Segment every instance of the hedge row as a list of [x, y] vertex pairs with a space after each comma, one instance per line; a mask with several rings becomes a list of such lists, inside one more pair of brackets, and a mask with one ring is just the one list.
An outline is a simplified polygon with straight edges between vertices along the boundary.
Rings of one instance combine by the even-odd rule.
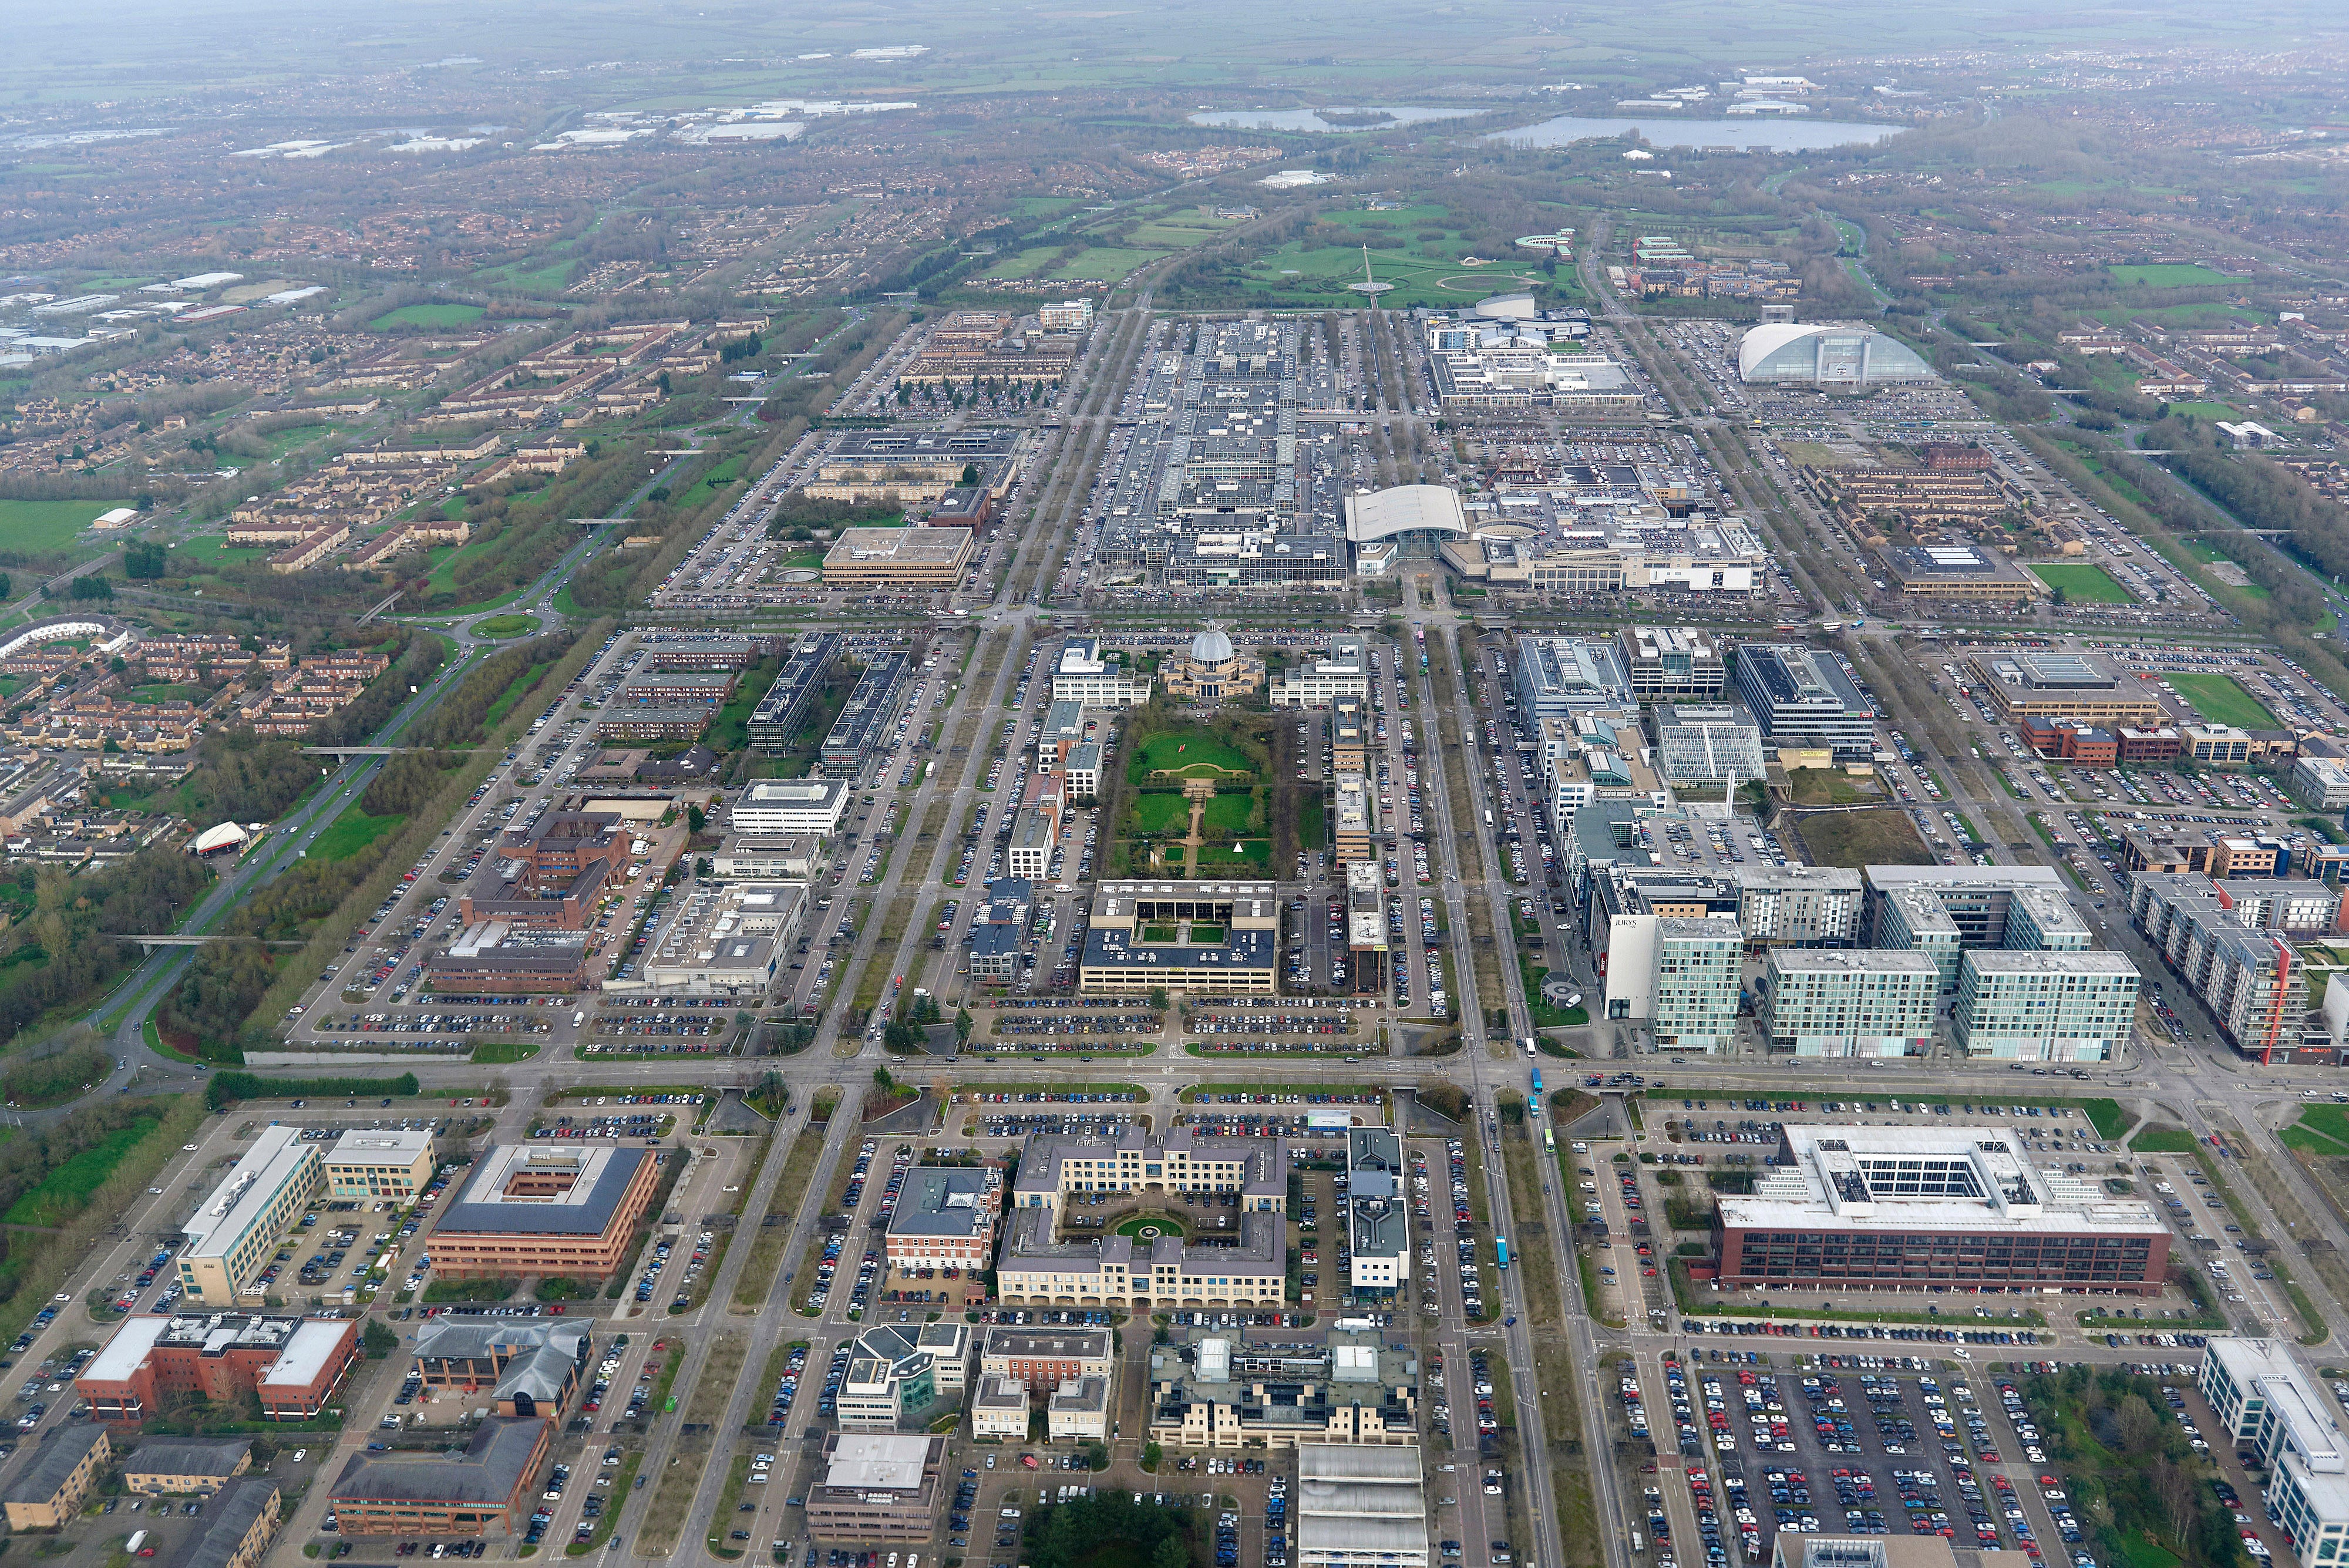
[[206, 1089], [206, 1104], [215, 1111], [233, 1101], [264, 1098], [358, 1096], [413, 1096], [419, 1092], [419, 1081], [411, 1072], [396, 1078], [266, 1078], [248, 1073], [227, 1072], [212, 1075]]

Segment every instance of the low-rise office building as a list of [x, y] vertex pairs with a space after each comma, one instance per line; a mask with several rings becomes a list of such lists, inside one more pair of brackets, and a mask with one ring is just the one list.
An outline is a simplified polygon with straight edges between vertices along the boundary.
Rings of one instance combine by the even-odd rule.
[[389, 1199], [403, 1205], [413, 1201], [429, 1182], [435, 1168], [432, 1134], [428, 1131], [385, 1130], [356, 1130], [341, 1134], [323, 1159], [327, 1193], [336, 1199], [369, 1200]]
[[200, 1396], [219, 1404], [233, 1404], [249, 1394], [257, 1399], [264, 1420], [307, 1420], [320, 1414], [359, 1353], [358, 1325], [352, 1320], [200, 1312], [174, 1316], [142, 1314], [128, 1318], [76, 1378], [76, 1391], [99, 1420], [141, 1421], [150, 1418], [171, 1397]]
[[825, 585], [853, 588], [933, 592], [957, 587], [974, 549], [975, 533], [969, 528], [947, 526], [846, 527], [827, 554], [821, 568]]
[[2303, 755], [2296, 759], [2286, 786], [2300, 802], [2314, 810], [2339, 811], [2349, 807], [2349, 761], [2333, 757]]
[[1004, 1200], [1002, 1170], [996, 1166], [918, 1168], [909, 1171], [887, 1225], [885, 1257], [898, 1288], [934, 1279], [961, 1283], [951, 1294], [973, 1302], [985, 1299], [982, 1276], [992, 1258]]
[[944, 1467], [947, 1440], [944, 1437], [837, 1432], [824, 1440], [823, 1478], [807, 1490], [804, 1513], [811, 1538], [830, 1542], [928, 1541], [933, 1535], [948, 1480]]
[[2199, 1371], [2199, 1386], [2239, 1453], [2252, 1456], [2268, 1473], [2265, 1512], [2285, 1531], [2302, 1568], [2349, 1559], [2349, 1443], [2315, 1379], [2282, 1340], [2213, 1336], [2207, 1345]]
[[1826, 747], [1837, 760], [1866, 760], [1873, 756], [1874, 711], [1834, 654], [1798, 644], [1748, 644], [1739, 648], [1735, 666], [1739, 693], [1758, 723], [1765, 742], [1781, 748]]
[[1273, 994], [1277, 988], [1281, 898], [1278, 885], [1268, 882], [1103, 882], [1098, 885], [1081, 961], [1079, 990], [1087, 995], [1145, 995], [1153, 990], [1195, 994]]
[[1694, 628], [1627, 625], [1618, 629], [1618, 643], [1633, 693], [1642, 703], [1659, 702], [1709, 701], [1719, 699], [1725, 688], [1727, 665], [1720, 646], [1710, 635]]
[[1737, 785], [1764, 778], [1766, 772], [1760, 728], [1731, 705], [1659, 704], [1650, 711], [1649, 724], [1655, 738], [1655, 767], [1666, 783], [1678, 790], [1719, 790], [1725, 796]]
[[1053, 820], [1047, 813], [1031, 806], [1023, 806], [1016, 812], [1009, 838], [1005, 842], [1007, 871], [1010, 876], [1033, 882], [1044, 879], [1057, 838]]
[[2159, 727], [2168, 717], [2161, 704], [2145, 691], [2133, 673], [2118, 670], [2098, 655], [2083, 652], [2040, 649], [1981, 654], [1969, 660], [1971, 670], [2002, 720], [2017, 725], [2025, 719], [2065, 719], [2100, 727]]
[[1779, 1148], [1748, 1196], [1723, 1195], [1713, 1220], [1718, 1282], [1723, 1289], [2071, 1291], [2151, 1296], [2164, 1289], [2171, 1236], [2148, 1202], [2108, 1196], [2098, 1182], [2054, 1168], [2033, 1167], [2001, 1127], [1951, 1126], [1930, 1128], [1796, 1125], [1782, 1128]]
[[1022, 1207], [1012, 1215], [997, 1267], [998, 1298], [1007, 1306], [1125, 1307], [1133, 1311], [1280, 1307], [1286, 1299], [1288, 1239], [1284, 1214], [1267, 1211], [1242, 1212], [1236, 1237], [1191, 1243], [1174, 1234], [1144, 1239], [1117, 1234], [1058, 1241], [1052, 1210]]
[[747, 737], [751, 744], [771, 753], [787, 749], [813, 711], [827, 674], [844, 643], [840, 633], [826, 631], [805, 634], [786, 657], [775, 680], [754, 709], [747, 726]]
[[1899, 1536], [1841, 1536], [1781, 1532], [1775, 1538], [1768, 1568], [2035, 1568], [2036, 1560], [2021, 1552], [1989, 1550], [1957, 1552], [1953, 1538], [1938, 1534]]
[[657, 1150], [616, 1146], [564, 1148], [527, 1145], [493, 1146], [441, 1214], [429, 1240], [435, 1274], [452, 1278], [499, 1277], [544, 1274], [602, 1280], [626, 1265], [626, 1245], [657, 1184]]
[[613, 704], [626, 709], [679, 706], [723, 707], [732, 694], [739, 679], [734, 673], [719, 670], [649, 670], [626, 678], [613, 698]]
[[761, 836], [812, 836], [827, 837], [835, 834], [852, 795], [852, 780], [834, 778], [803, 778], [789, 780], [764, 780], [750, 784], [729, 808], [729, 824], [737, 834]]
[[710, 857], [712, 877], [719, 880], [807, 882], [823, 860], [823, 841], [816, 834], [771, 834], [730, 833]]
[[865, 1330], [854, 1341], [835, 1397], [835, 1414], [843, 1429], [921, 1430], [935, 1417], [939, 1407], [951, 1404], [966, 1388], [973, 1331], [964, 1324], [940, 1322], [919, 1324], [885, 1324]]
[[590, 1336], [585, 1324], [549, 1318], [514, 1319], [445, 1314], [428, 1321], [417, 1333], [413, 1372], [426, 1387], [477, 1395], [486, 1392], [490, 1407], [499, 1416], [560, 1417], [581, 1382], [588, 1362]]
[[1151, 1352], [1151, 1438], [1169, 1447], [1306, 1449], [1319, 1444], [1401, 1446], [1417, 1443], [1418, 1364], [1409, 1350], [1385, 1346], [1375, 1331], [1340, 1326], [1312, 1341], [1258, 1346], [1227, 1335], [1206, 1336], [1191, 1345], [1155, 1345]]
[[657, 990], [690, 995], [763, 999], [775, 976], [783, 952], [795, 938], [805, 914], [807, 887], [797, 883], [696, 883], [642, 957], [643, 983]]
[[1135, 674], [1133, 664], [1121, 657], [1104, 657], [1098, 638], [1071, 638], [1063, 646], [1053, 668], [1051, 695], [1055, 702], [1074, 701], [1089, 708], [1128, 708], [1141, 705], [1149, 700], [1152, 684], [1150, 676]]
[[975, 1439], [1021, 1442], [1027, 1439], [1030, 1428], [1031, 1404], [1030, 1389], [1018, 1380], [999, 1376], [983, 1376], [968, 1405], [972, 1436]]
[[516, 929], [502, 919], [484, 919], [468, 925], [448, 950], [429, 954], [425, 961], [427, 987], [437, 991], [545, 994], [575, 992], [586, 983], [587, 935], [585, 931]]
[[388, 1452], [352, 1454], [331, 1486], [328, 1503], [341, 1534], [503, 1538], [520, 1535], [536, 1501], [537, 1481], [550, 1456], [554, 1424], [550, 1419], [491, 1417], [477, 1428], [461, 1454]]
[[1071, 800], [1089, 800], [1097, 797], [1100, 792], [1103, 753], [1103, 747], [1097, 742], [1086, 741], [1070, 749], [1064, 766], [1067, 794]]
[[1070, 1378], [1109, 1377], [1115, 1364], [1112, 1333], [1109, 1329], [1034, 1328], [993, 1325], [985, 1329], [978, 1354], [981, 1376], [1005, 1377], [1030, 1390], [1055, 1387]]
[[1351, 634], [1333, 638], [1329, 655], [1285, 665], [1274, 679], [1268, 697], [1273, 708], [1306, 709], [1328, 707], [1340, 698], [1362, 699], [1368, 695], [1371, 661], [1365, 640]]
[[219, 1310], [236, 1306], [244, 1285], [274, 1253], [279, 1239], [324, 1188], [322, 1145], [305, 1139], [300, 1127], [281, 1124], [261, 1129], [252, 1145], [181, 1228], [188, 1241], [177, 1261], [183, 1293], [191, 1303]]
[[606, 708], [596, 714], [595, 732], [600, 741], [633, 741], [654, 742], [698, 740], [712, 721], [717, 711], [700, 704], [669, 704]]
[[1046, 1397], [1047, 1440], [1086, 1440], [1106, 1442], [1110, 1435], [1110, 1380], [1102, 1376], [1066, 1379]]
[[1398, 1135], [1383, 1127], [1350, 1128], [1347, 1135], [1347, 1188], [1345, 1195], [1350, 1255], [1349, 1284], [1354, 1292], [1389, 1293], [1407, 1288], [1410, 1277], [1409, 1210], [1402, 1189], [1402, 1151]]
[[1244, 1211], [1284, 1213], [1286, 1209], [1288, 1158], [1286, 1138], [1222, 1137], [1179, 1127], [1159, 1138], [1130, 1125], [1112, 1137], [1035, 1135], [1027, 1139], [1011, 1189], [1011, 1204], [1019, 1210], [1043, 1209], [1056, 1216], [1068, 1194], [1136, 1194], [1156, 1189], [1191, 1197], [1237, 1194]]

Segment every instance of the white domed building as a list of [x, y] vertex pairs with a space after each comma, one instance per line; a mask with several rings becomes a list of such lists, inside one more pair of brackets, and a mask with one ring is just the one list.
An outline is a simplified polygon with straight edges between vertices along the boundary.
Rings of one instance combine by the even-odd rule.
[[1192, 639], [1187, 653], [1166, 659], [1159, 673], [1165, 691], [1171, 698], [1202, 703], [1219, 703], [1262, 691], [1267, 674], [1262, 659], [1240, 655], [1222, 628], [1211, 623]]

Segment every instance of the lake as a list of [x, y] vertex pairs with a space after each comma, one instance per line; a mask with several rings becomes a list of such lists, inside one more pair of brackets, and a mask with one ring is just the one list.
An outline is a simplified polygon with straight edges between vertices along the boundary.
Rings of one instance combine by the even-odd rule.
[[1390, 118], [1374, 123], [1358, 124], [1330, 123], [1315, 109], [1204, 111], [1188, 116], [1190, 124], [1225, 128], [1338, 133], [1391, 130], [1411, 123], [1465, 118], [1486, 110], [1381, 106], [1374, 108], [1331, 108], [1327, 111], [1333, 114], [1381, 113]]
[[1686, 120], [1660, 114], [1643, 119], [1562, 117], [1485, 137], [1527, 147], [1556, 147], [1584, 140], [1618, 138], [1637, 130], [1651, 145], [1661, 148], [1716, 148], [1786, 152], [1882, 143], [1906, 128], [1861, 123], [1776, 119]]

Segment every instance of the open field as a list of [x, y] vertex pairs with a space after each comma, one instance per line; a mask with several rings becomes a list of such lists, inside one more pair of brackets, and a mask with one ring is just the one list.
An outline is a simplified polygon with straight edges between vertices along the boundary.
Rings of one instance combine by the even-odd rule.
[[2274, 715], [2235, 679], [2228, 675], [2208, 672], [2173, 672], [2165, 677], [2180, 694], [2186, 696], [2208, 722], [2244, 729], [2274, 728], [2278, 722]]
[[1793, 770], [1788, 775], [1790, 797], [1796, 805], [1857, 805], [1885, 799], [1883, 788], [1872, 780], [1862, 780], [1835, 769], [1806, 769]]
[[400, 326], [412, 326], [427, 327], [450, 327], [464, 325], [480, 318], [486, 313], [483, 306], [449, 303], [410, 305], [389, 312], [369, 323], [372, 330], [381, 331]]
[[1922, 842], [1905, 812], [1889, 808], [1816, 815], [1803, 820], [1796, 830], [1817, 864], [1856, 868], [1870, 864], [1932, 865], [1936, 859]]
[[408, 818], [403, 815], [368, 815], [355, 803], [345, 810], [308, 847], [308, 857], [331, 861], [347, 858], [402, 826]]
[[2129, 265], [2114, 265], [2106, 268], [2116, 282], [2123, 286], [2161, 288], [2218, 286], [2228, 286], [2234, 282], [2225, 275], [2196, 264], [2154, 264]]
[[224, 535], [205, 535], [176, 542], [173, 564], [179, 572], [190, 574], [215, 569], [222, 565], [243, 564], [264, 559], [270, 552], [263, 547], [237, 547], [227, 545]]
[[105, 512], [129, 504], [127, 500], [31, 500], [0, 499], [0, 547], [34, 554], [55, 554], [71, 549], [76, 536]]
[[2129, 604], [2135, 597], [2101, 566], [2088, 563], [2033, 564], [2026, 569], [2054, 590], [2061, 589], [2069, 602], [2085, 604]]

